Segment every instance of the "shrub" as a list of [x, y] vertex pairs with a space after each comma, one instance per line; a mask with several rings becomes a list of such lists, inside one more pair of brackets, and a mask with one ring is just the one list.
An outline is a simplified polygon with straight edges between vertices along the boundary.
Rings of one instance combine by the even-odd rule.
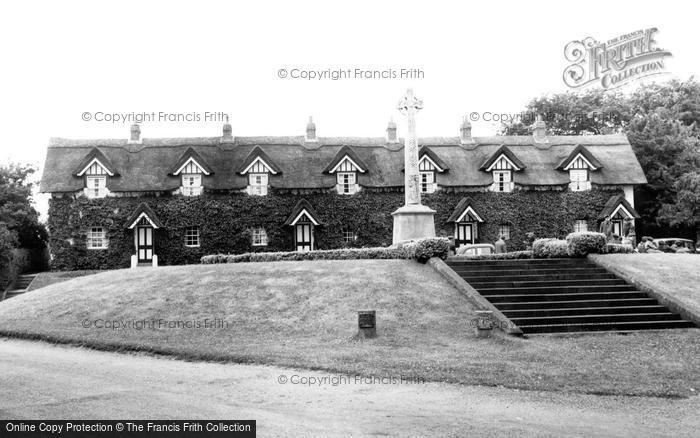
[[444, 259], [447, 257], [450, 247], [449, 239], [445, 238], [425, 238], [427, 239], [422, 239], [412, 242], [413, 250], [413, 257], [419, 261], [424, 263], [433, 257], [437, 257]]
[[449, 239], [441, 238], [430, 238], [410, 242], [396, 247], [386, 248], [382, 247], [366, 248], [348, 248], [329, 250], [318, 250], [306, 252], [259, 252], [239, 254], [220, 254], [203, 256], [200, 261], [203, 264], [283, 261], [322, 260], [376, 259], [414, 259], [425, 261], [432, 257], [446, 258], [449, 247]]
[[607, 243], [604, 248], [603, 253], [607, 254], [620, 253], [634, 253], [634, 248], [630, 245], [621, 244]]
[[605, 234], [594, 232], [576, 232], [570, 234], [565, 238], [568, 245], [568, 254], [572, 257], [584, 257], [589, 254], [594, 253], [603, 253], [606, 243], [606, 239]]
[[458, 260], [504, 260], [525, 259], [529, 259], [533, 258], [533, 251], [526, 250], [524, 251], [518, 251], [496, 254], [463, 255], [457, 256], [452, 257]]
[[533, 254], [534, 258], [554, 258], [569, 257], [567, 241], [553, 238], [545, 238], [543, 239], [538, 239], [533, 242]]

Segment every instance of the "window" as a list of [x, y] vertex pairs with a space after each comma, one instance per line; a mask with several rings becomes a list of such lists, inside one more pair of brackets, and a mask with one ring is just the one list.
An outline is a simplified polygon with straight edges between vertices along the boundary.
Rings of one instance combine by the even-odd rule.
[[265, 246], [268, 244], [267, 241], [267, 236], [266, 232], [264, 228], [254, 228], [252, 231], [252, 245], [255, 246]]
[[87, 231], [86, 245], [87, 249], [105, 249], [108, 247], [108, 243], [105, 230], [101, 227], [92, 227]]
[[357, 235], [354, 231], [348, 230], [344, 230], [343, 233], [343, 242], [346, 243], [351, 243], [357, 240]]
[[511, 192], [513, 187], [511, 179], [511, 170], [497, 170], [493, 171], [493, 175], [494, 181], [493, 186], [493, 191], [500, 192]]
[[432, 171], [420, 171], [420, 187], [421, 193], [433, 193], [435, 190], [435, 184], [434, 186], [435, 178], [435, 173]]
[[498, 228], [499, 236], [502, 236], [504, 240], [509, 240], [510, 238], [510, 225], [500, 225]]
[[186, 196], [196, 196], [201, 194], [201, 188], [202, 182], [200, 174], [182, 174], [182, 194]]
[[87, 176], [86, 178], [87, 196], [91, 198], [100, 198], [106, 196], [106, 176]]
[[188, 226], [185, 230], [185, 246], [190, 247], [199, 247], [200, 245], [199, 230], [199, 226]]
[[249, 193], [252, 195], [265, 196], [268, 192], [268, 173], [250, 173], [249, 176]]
[[569, 169], [570, 177], [570, 187], [572, 191], [581, 191], [590, 190], [591, 186], [588, 180], [588, 169]]
[[588, 231], [587, 222], [586, 220], [576, 220], [574, 224], [574, 232], [584, 232]]
[[343, 194], [352, 194], [356, 193], [356, 176], [355, 172], [338, 172], [337, 175], [338, 193]]

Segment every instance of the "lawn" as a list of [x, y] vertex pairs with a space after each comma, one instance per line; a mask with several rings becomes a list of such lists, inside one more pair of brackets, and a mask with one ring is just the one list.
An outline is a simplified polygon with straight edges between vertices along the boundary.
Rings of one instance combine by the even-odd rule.
[[619, 270], [627, 279], [661, 294], [670, 296], [684, 307], [696, 315], [700, 315], [700, 255], [692, 254], [648, 253], [644, 254], [620, 254], [596, 255], [592, 257], [604, 266]]
[[[82, 344], [97, 348], [152, 351], [184, 358], [267, 364], [375, 376], [399, 376], [454, 383], [486, 385], [539, 390], [678, 397], [695, 395], [700, 388], [700, 339], [696, 330], [640, 333], [626, 335], [540, 336], [527, 339], [507, 337], [477, 339], [469, 326], [474, 314], [469, 302], [428, 266], [402, 260], [355, 260], [198, 265], [111, 271], [54, 284], [0, 303], [0, 329], [2, 333]], [[357, 310], [377, 309], [378, 337], [372, 340], [356, 341]], [[177, 325], [181, 320], [180, 327], [143, 327], [154, 320]], [[104, 329], [108, 321], [132, 326]], [[214, 327], [193, 327], [208, 320]]]
[[73, 278], [104, 272], [99, 270], [78, 270], [76, 271], [66, 271], [44, 272], [38, 273], [36, 277], [32, 282], [28, 290], [34, 290], [56, 283], [69, 280]]

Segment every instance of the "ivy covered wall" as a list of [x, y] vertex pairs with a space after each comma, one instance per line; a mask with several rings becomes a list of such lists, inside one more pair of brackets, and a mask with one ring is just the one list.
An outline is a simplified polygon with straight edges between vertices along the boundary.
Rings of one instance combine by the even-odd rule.
[[[314, 229], [316, 249], [331, 249], [346, 246], [387, 246], [391, 244], [393, 219], [390, 214], [404, 203], [403, 192], [372, 192], [365, 190], [355, 195], [347, 196], [330, 193], [315, 193], [299, 194], [271, 192], [269, 196], [257, 197], [243, 194], [207, 195], [196, 197], [111, 197], [100, 199], [51, 198], [49, 210], [50, 245], [53, 258], [51, 267], [56, 270], [129, 268], [131, 255], [135, 253], [133, 230], [125, 229], [125, 221], [141, 202], [147, 202], [165, 226], [154, 232], [155, 251], [162, 265], [198, 263], [201, 256], [216, 253], [238, 253], [254, 251], [293, 251], [292, 227], [282, 225], [297, 202], [303, 198], [307, 199], [316, 211], [323, 225]], [[423, 196], [423, 203], [436, 210], [435, 222], [437, 236], [454, 236], [454, 225], [445, 222], [461, 198], [468, 196], [485, 221], [479, 225], [478, 236], [480, 242], [495, 242], [499, 225], [511, 225], [511, 239], [508, 243], [509, 250], [524, 249], [525, 233], [532, 231], [539, 237], [562, 237], [571, 232], [575, 220], [587, 219], [591, 230], [597, 226], [597, 217], [608, 198], [622, 191], [597, 189], [587, 192], [549, 191], [517, 191], [510, 193], [472, 192], [440, 192]], [[103, 250], [86, 250], [86, 233], [89, 227], [105, 227], [110, 246]], [[183, 246], [186, 226], [200, 226], [200, 248], [191, 248]], [[249, 229], [262, 226], [268, 234], [268, 246], [252, 247]], [[348, 245], [342, 241], [345, 230], [357, 233], [357, 240]]]

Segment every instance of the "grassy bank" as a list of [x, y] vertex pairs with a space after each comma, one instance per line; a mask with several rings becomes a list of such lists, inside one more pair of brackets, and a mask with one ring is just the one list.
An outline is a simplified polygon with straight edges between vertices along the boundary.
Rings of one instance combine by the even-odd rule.
[[[361, 260], [201, 265], [111, 271], [58, 283], [0, 303], [0, 332], [88, 345], [96, 348], [152, 351], [187, 358], [259, 363], [369, 375], [407, 376], [454, 383], [494, 385], [528, 389], [614, 394], [654, 395], [675, 397], [694, 395], [700, 388], [700, 341], [696, 331], [649, 332], [627, 335], [476, 339], [469, 324], [474, 315], [471, 305], [428, 266], [409, 261], [381, 260]], [[379, 338], [366, 341], [354, 341], [358, 310], [377, 309]], [[214, 327], [194, 327], [207, 321]]]

